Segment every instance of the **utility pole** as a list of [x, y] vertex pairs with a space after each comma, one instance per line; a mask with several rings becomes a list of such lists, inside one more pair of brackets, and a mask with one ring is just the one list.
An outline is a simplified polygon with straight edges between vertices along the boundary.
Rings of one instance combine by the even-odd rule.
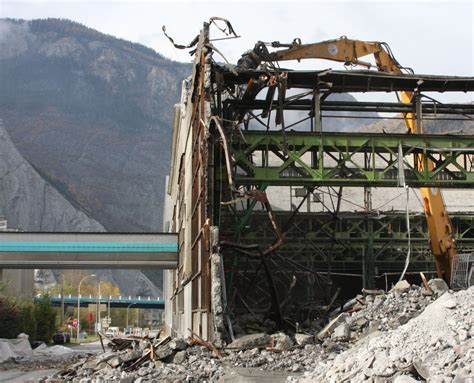
[[111, 311], [110, 313], [111, 306], [110, 308], [111, 302], [111, 296], [109, 293], [108, 298], [108, 310], [107, 315], [109, 323], [109, 327], [110, 327], [111, 319]]
[[98, 307], [99, 311], [98, 316], [98, 330], [100, 331], [102, 329], [101, 324], [101, 310], [100, 306], [101, 298], [101, 282], [99, 282], [98, 291]]
[[77, 311], [77, 340], [79, 344], [80, 325], [80, 300], [81, 296], [80, 292], [81, 284], [84, 280], [90, 277], [94, 277], [96, 276], [95, 274], [91, 274], [81, 279], [78, 285], [78, 289], [77, 304], [78, 304]]
[[129, 310], [132, 305], [136, 304], [137, 303], [132, 303], [128, 305], [126, 313], [126, 331], [128, 330], [129, 324]]
[[100, 316], [100, 297], [101, 291], [100, 287], [102, 282], [99, 282], [98, 285], [98, 293], [97, 302], [96, 323], [96, 336], [100, 328], [101, 319]]
[[64, 274], [61, 274], [61, 288], [60, 293], [61, 297], [60, 322], [60, 326], [63, 326], [64, 324], [64, 308], [65, 310], [64, 303]]

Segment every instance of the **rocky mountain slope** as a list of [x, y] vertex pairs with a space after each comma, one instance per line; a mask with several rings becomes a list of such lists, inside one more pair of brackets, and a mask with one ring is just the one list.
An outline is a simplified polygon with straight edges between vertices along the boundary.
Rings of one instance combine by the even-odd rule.
[[[31, 164], [26, 161], [13, 144], [0, 118], [0, 216], [7, 219], [9, 228], [18, 228], [25, 231], [59, 231], [100, 232], [105, 231], [103, 226], [80, 209], [74, 205], [53, 186], [46, 181], [34, 168]], [[136, 270], [95, 270], [99, 278], [109, 280], [117, 284], [124, 295], [158, 296], [162, 294], [160, 283], [155, 284], [146, 276]], [[59, 270], [51, 271], [45, 270], [36, 274], [46, 283], [53, 283], [60, 272]], [[161, 281], [161, 275], [149, 275], [155, 281]]]
[[179, 98], [181, 82], [190, 72], [190, 66], [169, 61], [149, 48], [105, 35], [76, 23], [64, 20], [50, 19], [32, 21], [0, 20], [0, 114], [13, 141], [22, 155], [53, 185], [74, 204], [80, 207], [110, 231], [139, 231], [160, 230], [164, 183], [170, 152], [172, 106]]
[[[451, 134], [474, 135], [474, 120], [456, 121], [450, 121], [438, 120], [436, 121], [427, 121], [424, 123], [424, 127], [428, 133], [439, 134]], [[381, 120], [374, 123], [363, 126], [358, 128], [357, 131], [361, 132], [378, 133], [405, 133], [406, 129], [404, 121], [400, 120]], [[455, 116], [452, 118], [463, 118], [461, 117]]]
[[77, 231], [104, 231], [103, 226], [95, 220], [74, 206], [52, 186], [44, 180], [41, 176], [22, 156], [11, 141], [0, 119], [0, 215], [8, 220], [8, 226], [28, 231], [62, 231], [66, 229]]

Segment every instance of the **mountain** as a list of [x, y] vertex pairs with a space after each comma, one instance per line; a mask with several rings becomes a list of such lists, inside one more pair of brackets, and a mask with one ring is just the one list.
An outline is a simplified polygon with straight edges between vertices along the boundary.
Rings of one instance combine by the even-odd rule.
[[72, 203], [104, 226], [108, 231], [160, 231], [165, 177], [167, 173], [170, 150], [173, 105], [179, 100], [182, 80], [190, 74], [191, 66], [170, 61], [149, 48], [102, 34], [72, 21], [53, 19], [27, 21], [4, 19], [0, 22], [0, 115], [12, 140], [19, 151], [49, 183], [59, 190]]
[[[105, 232], [104, 227], [99, 223], [73, 204], [37, 172], [31, 164], [25, 160], [15, 147], [6, 131], [2, 121], [0, 118], [0, 216], [6, 218], [10, 228], [16, 228], [26, 231], [50, 231]], [[115, 283], [124, 295], [158, 296], [162, 295], [161, 285], [152, 281], [161, 281], [161, 275], [151, 272], [146, 276], [136, 270], [95, 270], [99, 278], [109, 280]], [[37, 272], [37, 280], [46, 283], [53, 283], [62, 271], [59, 270], [45, 270]]]
[[[372, 124], [374, 120], [381, 118], [379, 114], [375, 112], [363, 112], [323, 111], [322, 123], [323, 131], [332, 132], [351, 132], [362, 128], [367, 125]], [[311, 123], [309, 119], [310, 115], [308, 111], [293, 111], [285, 111], [285, 124], [288, 130], [301, 131], [309, 131]], [[358, 101], [355, 97], [348, 93], [332, 93], [327, 97], [327, 101], [352, 102]], [[250, 123], [250, 129], [263, 130], [267, 129], [257, 121], [253, 120]], [[282, 127], [276, 127], [275, 120], [275, 113], [274, 111], [269, 121], [269, 127], [279, 129]], [[298, 93], [290, 89], [286, 96], [294, 96]], [[310, 95], [302, 99], [312, 99]], [[267, 93], [263, 92], [261, 97]]]
[[[0, 116], [8, 133], [1, 131], [1, 137], [11, 136], [11, 150], [2, 151], [2, 158], [6, 161], [10, 152], [16, 151], [16, 162], [3, 162], [0, 166], [8, 182], [1, 183], [4, 192], [0, 197], [0, 207], [11, 224], [24, 230], [77, 231], [161, 231], [161, 217], [170, 150], [173, 105], [180, 99], [181, 81], [191, 73], [191, 65], [173, 62], [144, 46], [108, 36], [74, 22], [55, 19], [25, 21], [0, 18]], [[125, 295], [160, 295], [162, 273], [158, 270], [131, 271], [127, 270], [103, 270], [96, 273], [115, 282]]]
[[[429, 120], [424, 122], [424, 128], [426, 133], [439, 134], [473, 135], [474, 135], [474, 124], [472, 120], [459, 121], [445, 120]], [[406, 127], [404, 121], [400, 119], [401, 120], [381, 120], [369, 125], [364, 126], [357, 129], [358, 132], [381, 133], [406, 133]], [[452, 118], [460, 118], [462, 117], [455, 116]]]
[[[323, 115], [330, 116], [332, 117], [323, 117], [322, 120], [323, 130], [327, 131], [342, 132], [351, 132], [373, 123], [374, 119], [380, 118], [379, 114], [375, 112], [342, 112], [323, 112]], [[335, 101], [354, 102], [358, 100], [355, 97], [347, 93], [334, 93], [328, 96], [328, 101]]]
[[26, 161], [13, 144], [0, 119], [0, 215], [8, 220], [8, 226], [14, 228], [20, 228], [25, 231], [62, 231], [67, 228], [71, 231], [104, 231], [104, 227], [99, 223], [82, 211], [74, 206], [50, 184], [44, 180], [38, 172]]

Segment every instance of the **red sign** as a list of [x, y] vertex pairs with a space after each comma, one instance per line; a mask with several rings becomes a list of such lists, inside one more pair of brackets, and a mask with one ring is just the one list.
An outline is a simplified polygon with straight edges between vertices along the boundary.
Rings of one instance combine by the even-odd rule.
[[72, 323], [72, 325], [74, 328], [78, 328], [77, 327], [78, 324], [77, 319], [74, 319]]
[[92, 312], [89, 312], [87, 315], [87, 320], [90, 322], [94, 321], [94, 317]]

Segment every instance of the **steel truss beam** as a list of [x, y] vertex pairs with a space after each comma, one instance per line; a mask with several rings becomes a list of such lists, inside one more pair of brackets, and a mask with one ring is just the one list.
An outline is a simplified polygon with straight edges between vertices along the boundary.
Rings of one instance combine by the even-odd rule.
[[[466, 77], [422, 75], [416, 74], [412, 75], [402, 74], [398, 75], [379, 72], [369, 70], [353, 71], [337, 71], [333, 70], [313, 71], [296, 71], [283, 69], [279, 72], [287, 72], [287, 83], [289, 88], [322, 89], [329, 89], [333, 92], [390, 92], [416, 89], [421, 92], [444, 92], [448, 91], [455, 92], [468, 92], [474, 90], [474, 77]], [[241, 72], [236, 76], [234, 72], [228, 71], [223, 71], [215, 76], [217, 78], [228, 85], [241, 85], [246, 84], [252, 79], [265, 79], [269, 77], [269, 71], [251, 71], [247, 70]]]
[[[357, 112], [398, 113], [412, 113], [415, 109], [415, 103], [408, 104], [406, 103], [374, 102], [330, 101], [323, 100], [320, 105], [321, 111], [348, 112]], [[456, 114], [465, 121], [471, 121], [468, 115], [474, 114], [474, 104], [436, 104], [430, 102], [421, 104], [423, 114], [434, 114], [438, 115], [445, 114], [451, 115]], [[225, 101], [225, 104], [236, 110], [277, 110], [279, 105], [274, 103], [270, 103], [266, 100], [257, 99], [253, 100], [230, 99]], [[282, 106], [283, 110], [314, 111], [314, 100], [306, 98], [306, 99], [295, 98], [294, 100], [286, 99]]]
[[[272, 132], [248, 131], [242, 135], [236, 134], [231, 141], [234, 159], [236, 184], [241, 185], [258, 185], [264, 183], [268, 185], [305, 186], [364, 186], [393, 187], [400, 186], [401, 166], [406, 184], [412, 187], [466, 188], [474, 186], [474, 137], [469, 136], [426, 135], [329, 133], [319, 134], [304, 132]], [[429, 171], [428, 160], [432, 161], [434, 165]], [[423, 158], [423, 163], [419, 163], [419, 158]]]

